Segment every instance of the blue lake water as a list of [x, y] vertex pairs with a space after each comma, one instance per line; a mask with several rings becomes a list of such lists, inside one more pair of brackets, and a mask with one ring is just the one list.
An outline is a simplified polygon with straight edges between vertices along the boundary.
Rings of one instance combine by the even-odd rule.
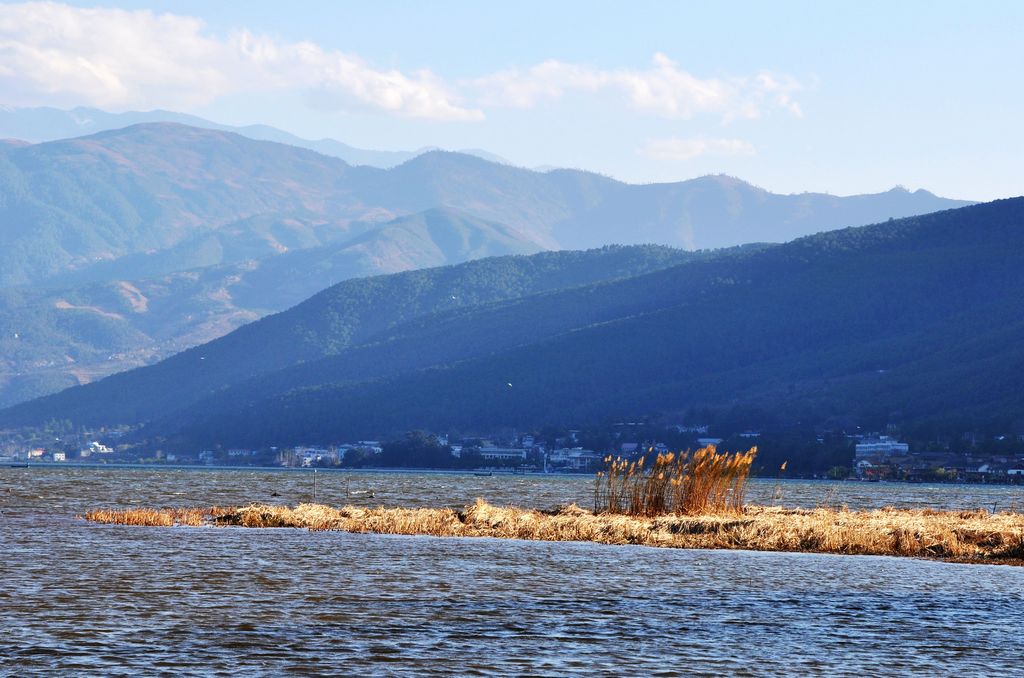
[[[272, 501], [291, 503], [312, 498], [312, 474], [265, 471], [0, 468], [0, 674], [195, 675], [496, 675], [674, 675], [698, 673], [772, 675], [1019, 675], [1024, 649], [1024, 568], [951, 564], [907, 559], [729, 551], [691, 551], [585, 544], [366, 535], [226, 528], [138, 528], [87, 524], [74, 516], [93, 506], [180, 506]], [[369, 473], [317, 473], [317, 499], [331, 504], [459, 505], [481, 496], [493, 502], [542, 507], [590, 499], [588, 478]], [[1010, 506], [1020, 498], [1020, 488], [755, 482], [750, 501], [813, 505]]]

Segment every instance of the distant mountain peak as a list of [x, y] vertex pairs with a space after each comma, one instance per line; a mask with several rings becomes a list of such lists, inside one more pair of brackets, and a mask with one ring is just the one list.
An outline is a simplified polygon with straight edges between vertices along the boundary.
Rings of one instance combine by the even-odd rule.
[[438, 148], [432, 148], [421, 153], [407, 160], [402, 164], [418, 163], [440, 162], [454, 160], [462, 160], [473, 163], [484, 163], [495, 164], [490, 161], [475, 155], [459, 151], [455, 151]]
[[735, 176], [723, 173], [712, 174], [699, 177], [693, 180], [699, 182], [710, 182], [724, 188], [752, 190], [767, 193], [768, 191], [749, 182]]
[[136, 123], [119, 128], [104, 130], [90, 134], [87, 136], [106, 138], [121, 136], [128, 136], [147, 131], [159, 131], [196, 137], [222, 138], [231, 137], [246, 138], [247, 141], [256, 141], [235, 133], [224, 130], [197, 127], [174, 121], [154, 121]]
[[[24, 139], [34, 143], [66, 139], [108, 130], [122, 128], [139, 123], [171, 122], [193, 127], [237, 133], [250, 139], [275, 142], [303, 148], [341, 159], [352, 166], [368, 166], [387, 169], [396, 166], [432, 147], [418, 151], [362, 149], [331, 138], [307, 139], [265, 124], [254, 124], [238, 126], [221, 124], [193, 115], [160, 109], [113, 113], [94, 108], [80, 106], [67, 110], [50, 107], [21, 108], [0, 105], [0, 136]], [[490, 161], [508, 164], [507, 160], [487, 151], [467, 149], [464, 154], [481, 156]]]

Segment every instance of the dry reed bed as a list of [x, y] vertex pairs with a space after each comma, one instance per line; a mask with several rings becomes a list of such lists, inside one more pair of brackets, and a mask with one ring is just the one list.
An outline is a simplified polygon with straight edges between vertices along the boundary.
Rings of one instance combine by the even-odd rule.
[[226, 514], [231, 513], [237, 510], [232, 508], [208, 507], [210, 508], [132, 509], [96, 509], [85, 512], [84, 519], [92, 522], [138, 526], [154, 526], [169, 527], [178, 525], [196, 527], [210, 524]]
[[605, 457], [606, 470], [597, 473], [594, 497], [595, 512], [623, 514], [650, 517], [671, 514], [691, 515], [740, 511], [743, 507], [747, 479], [758, 450], [755, 446], [746, 452], [718, 452], [713, 444], [692, 452], [670, 452], [653, 454], [653, 450], [635, 460]]
[[680, 548], [730, 549], [924, 557], [969, 562], [998, 562], [1024, 564], [1024, 515], [1013, 513], [990, 514], [983, 510], [958, 512], [950, 511], [888, 509], [869, 511], [852, 511], [821, 508], [811, 510], [748, 506], [739, 511], [700, 515], [631, 516], [587, 511], [575, 505], [551, 512], [495, 506], [481, 500], [461, 511], [443, 508], [363, 508], [348, 506], [338, 509], [309, 503], [291, 507], [254, 504], [236, 509], [200, 509], [96, 511], [85, 514], [90, 521], [137, 525], [186, 525], [207, 524], [248, 527], [286, 527], [366, 533], [588, 542]]

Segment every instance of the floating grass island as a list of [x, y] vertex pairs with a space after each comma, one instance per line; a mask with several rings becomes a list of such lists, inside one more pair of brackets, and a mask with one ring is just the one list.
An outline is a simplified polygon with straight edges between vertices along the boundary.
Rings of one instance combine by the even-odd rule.
[[577, 541], [624, 545], [629, 544], [671, 548], [730, 549], [921, 557], [963, 562], [1024, 564], [1024, 515], [1013, 513], [990, 513], [984, 510], [954, 511], [887, 509], [860, 511], [746, 506], [742, 510], [716, 514], [639, 516], [594, 512], [572, 505], [551, 512], [494, 506], [480, 499], [476, 503], [461, 510], [445, 508], [334, 508], [313, 503], [292, 507], [255, 504], [237, 508], [95, 510], [83, 516], [89, 521], [133, 525], [207, 525], [264, 528], [284, 527], [364, 533], [450, 537], [477, 537], [553, 541]]
[[593, 512], [574, 504], [551, 511], [495, 506], [481, 499], [463, 509], [441, 508], [332, 507], [316, 504], [300, 504], [294, 507], [255, 504], [235, 508], [93, 510], [83, 517], [93, 522], [148, 526], [207, 525], [265, 528], [285, 527], [365, 533], [584, 542], [694, 549], [728, 549], [922, 557], [955, 561], [1024, 564], [1024, 515], [1010, 512], [916, 510], [889, 508], [864, 512], [830, 508], [802, 509], [743, 505], [747, 477], [757, 451], [720, 453], [712, 445], [692, 453], [665, 453], [632, 461], [606, 457], [607, 468], [596, 476]]

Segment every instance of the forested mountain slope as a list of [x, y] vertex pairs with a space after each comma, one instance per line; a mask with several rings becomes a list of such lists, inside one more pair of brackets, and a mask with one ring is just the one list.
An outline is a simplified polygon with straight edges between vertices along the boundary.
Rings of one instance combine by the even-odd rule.
[[33, 424], [55, 417], [85, 424], [139, 422], [162, 416], [199, 399], [209, 393], [283, 367], [340, 353], [349, 347], [378, 341], [405, 323], [501, 301], [635, 275], [715, 254], [711, 253], [689, 253], [668, 248], [650, 247], [612, 247], [584, 252], [550, 252], [527, 256], [494, 257], [459, 265], [349, 280], [334, 286], [291, 309], [247, 325], [222, 338], [171, 357], [155, 365], [127, 372], [9, 409], [0, 419], [11, 424]]
[[[836, 415], [859, 418], [876, 425], [941, 418], [1008, 423], [1019, 417], [1024, 403], [1024, 272], [1019, 264], [1024, 247], [1024, 199], [1018, 198], [877, 225], [818, 235], [743, 256], [700, 261], [601, 286], [589, 298], [580, 289], [528, 298], [507, 306], [512, 317], [500, 321], [493, 307], [467, 311], [458, 321], [466, 346], [494, 340], [494, 328], [534, 322], [555, 308], [579, 318], [575, 327], [459, 361], [444, 355], [416, 360], [417, 345], [429, 346], [433, 327], [406, 328], [389, 340], [395, 348], [358, 346], [319, 365], [297, 366], [254, 383], [268, 386], [241, 398], [237, 389], [154, 423], [144, 435], [183, 446], [222, 444], [266, 445], [311, 440], [327, 442], [418, 428], [468, 430], [574, 424], [704, 408], [743, 408], [791, 421], [821, 421]], [[385, 367], [406, 360], [397, 373]], [[383, 358], [372, 371], [370, 355]]]
[[484, 256], [620, 244], [658, 243], [690, 249], [784, 240], [815, 231], [934, 210], [959, 204], [922, 191], [846, 197], [818, 194], [776, 195], [727, 176], [708, 177], [670, 184], [632, 185], [582, 171], [535, 172], [458, 153], [428, 152], [389, 170], [350, 166], [338, 159], [293, 146], [250, 139], [233, 133], [170, 123], [146, 123], [77, 138], [32, 145], [0, 144], [0, 332], [0, 407], [157, 360], [224, 334], [267, 313], [281, 310], [342, 279], [460, 262]]
[[86, 283], [68, 288], [0, 288], [0, 407], [9, 405], [151, 363], [191, 347], [211, 341], [248, 322], [295, 305], [327, 287], [352, 278], [460, 263], [484, 257], [538, 252], [539, 247], [513, 229], [442, 207], [369, 227], [356, 238], [232, 264], [223, 264], [146, 278]]

